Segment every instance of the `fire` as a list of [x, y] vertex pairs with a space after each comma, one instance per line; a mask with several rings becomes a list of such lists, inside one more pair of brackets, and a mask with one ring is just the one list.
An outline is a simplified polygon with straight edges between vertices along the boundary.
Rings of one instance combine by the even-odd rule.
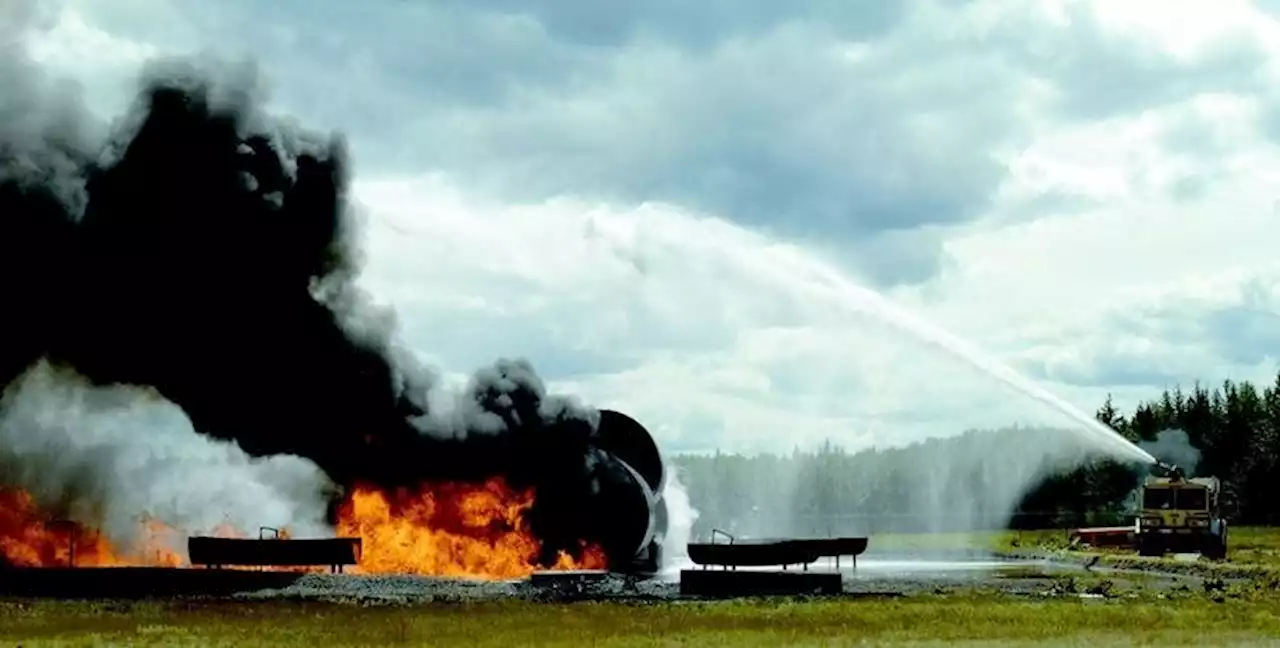
[[0, 487], [0, 557], [13, 565], [31, 567], [80, 566], [108, 567], [129, 566], [180, 566], [184, 561], [178, 553], [168, 548], [167, 539], [174, 531], [156, 520], [143, 520], [146, 539], [142, 544], [146, 549], [135, 552], [120, 551], [96, 530], [84, 528], [73, 523], [51, 519], [40, 510], [31, 496], [23, 490]]
[[[174, 527], [149, 516], [141, 516], [142, 528], [135, 550], [123, 550], [115, 546], [98, 531], [67, 521], [53, 519], [38, 507], [35, 501], [27, 492], [17, 489], [0, 487], [0, 563], [23, 567], [186, 567], [190, 565], [181, 553], [174, 549], [185, 542], [186, 534]], [[213, 529], [208, 535], [227, 538], [249, 538], [248, 534], [225, 521]], [[305, 572], [324, 570], [320, 567], [277, 567], [259, 567], [263, 570]], [[286, 527], [277, 531], [278, 538], [288, 538], [291, 534]]]
[[[454, 577], [519, 578], [540, 569], [597, 569], [605, 567], [604, 553], [597, 547], [583, 546], [578, 557], [561, 553], [553, 566], [538, 565], [542, 547], [528, 528], [524, 515], [534, 502], [533, 491], [515, 491], [499, 478], [480, 484], [449, 483], [389, 492], [370, 487], [355, 487], [341, 507], [336, 531], [339, 536], [362, 538], [362, 551], [357, 572], [410, 574]], [[143, 533], [138, 550], [122, 551], [96, 530], [56, 520], [40, 509], [30, 494], [18, 489], [0, 487], [0, 563], [29, 567], [53, 567], [190, 566], [183, 554], [173, 548], [185, 543], [185, 533], [152, 517], [142, 519]], [[246, 539], [250, 535], [226, 523], [212, 530], [211, 536]], [[324, 567], [266, 567], [274, 571], [324, 571]], [[284, 539], [292, 536], [287, 528], [280, 528], [275, 536]]]
[[[404, 489], [390, 492], [368, 487], [357, 487], [350, 493], [339, 514], [338, 535], [360, 537], [363, 545], [359, 571], [366, 573], [393, 573], [459, 577], [518, 578], [536, 571], [541, 546], [526, 526], [524, 514], [534, 502], [533, 491], [516, 492], [498, 477], [480, 485], [446, 483], [415, 490]], [[579, 559], [562, 553], [552, 569], [604, 568], [603, 552], [593, 547], [585, 547]]]

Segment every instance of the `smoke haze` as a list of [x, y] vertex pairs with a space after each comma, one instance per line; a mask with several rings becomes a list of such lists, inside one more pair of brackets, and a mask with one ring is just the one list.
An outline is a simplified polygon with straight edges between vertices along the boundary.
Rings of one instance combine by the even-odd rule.
[[1184, 430], [1173, 428], [1161, 430], [1153, 441], [1139, 442], [1140, 446], [1163, 463], [1175, 465], [1180, 468], [1189, 476], [1194, 476], [1202, 453], [1191, 444], [1188, 434]]
[[[139, 388], [94, 388], [75, 376], [40, 363], [11, 386], [0, 405], [0, 472], [6, 485], [19, 484], [46, 510], [60, 517], [94, 525], [102, 530], [119, 548], [134, 549], [150, 539], [139, 516], [147, 515], [189, 533], [211, 533], [224, 524], [251, 532], [262, 526], [287, 526], [302, 535], [323, 536], [332, 534], [325, 521], [328, 481], [312, 462], [295, 457], [250, 458], [231, 442], [217, 441], [195, 434], [183, 412], [151, 391]], [[184, 543], [169, 548], [185, 555]]]

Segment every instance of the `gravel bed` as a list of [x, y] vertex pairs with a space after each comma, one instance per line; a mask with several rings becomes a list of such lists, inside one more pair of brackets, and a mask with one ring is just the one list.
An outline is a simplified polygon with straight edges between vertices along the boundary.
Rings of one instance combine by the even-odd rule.
[[423, 603], [438, 601], [445, 602], [460, 602], [499, 599], [519, 596], [522, 583], [510, 581], [484, 581], [396, 575], [367, 575], [316, 574], [303, 576], [287, 587], [237, 594], [238, 599], [297, 599], [330, 600], [348, 602]]
[[[613, 575], [595, 582], [575, 582], [569, 579], [557, 587], [536, 586], [526, 581], [484, 581], [410, 576], [331, 575], [306, 575], [287, 587], [236, 594], [240, 600], [316, 600], [363, 604], [410, 604], [475, 602], [498, 600], [566, 601], [584, 600], [645, 602], [681, 600], [678, 581], [670, 580], [635, 580]], [[1015, 595], [1037, 595], [1059, 592], [1072, 593], [1062, 588], [1067, 575], [1086, 575], [1083, 570], [1067, 566], [1068, 572], [1051, 568], [1025, 567], [1016, 571], [980, 571], [931, 575], [893, 576], [845, 576], [843, 589], [845, 594], [863, 596], [907, 596], [927, 594], [944, 594], [977, 589]], [[1132, 578], [1122, 574], [1105, 574], [1115, 591], [1176, 587], [1179, 579]]]

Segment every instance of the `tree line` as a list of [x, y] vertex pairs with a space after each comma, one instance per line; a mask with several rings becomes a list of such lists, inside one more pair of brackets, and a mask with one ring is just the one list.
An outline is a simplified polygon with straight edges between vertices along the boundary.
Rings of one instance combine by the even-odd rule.
[[[713, 528], [744, 536], [868, 534], [894, 532], [986, 530], [1011, 527], [1040, 528], [1132, 522], [1138, 487], [1151, 468], [1101, 455], [1100, 445], [1077, 429], [1013, 426], [994, 430], [971, 430], [954, 437], [933, 438], [903, 447], [849, 452], [830, 442], [815, 450], [748, 456], [724, 453], [676, 456], [673, 460], [698, 515], [693, 536], [706, 539]], [[1188, 391], [1176, 386], [1122, 414], [1109, 397], [1096, 414], [1097, 419], [1164, 461], [1177, 464], [1191, 476], [1212, 475], [1225, 481], [1232, 504], [1229, 512], [1234, 524], [1272, 524], [1280, 522], [1280, 498], [1273, 497], [1280, 474], [1280, 380], [1261, 389], [1248, 382], [1226, 382], [1213, 389], [1196, 384]]]
[[[1212, 389], [1198, 384], [1186, 391], [1177, 387], [1165, 391], [1156, 399], [1141, 403], [1127, 417], [1117, 410], [1109, 397], [1095, 417], [1166, 462], [1179, 463], [1191, 476], [1214, 476], [1221, 479], [1230, 501], [1228, 516], [1237, 524], [1275, 524], [1280, 522], [1280, 499], [1275, 496], [1280, 478], [1280, 374], [1271, 385], [1260, 388], [1247, 381], [1227, 381]], [[1021, 506], [1025, 508], [1055, 508], [1079, 517], [1115, 506], [1115, 496], [1104, 486], [1109, 475], [1141, 474], [1140, 468], [1101, 459], [1049, 476], [1028, 493]], [[1089, 498], [1072, 502], [1069, 494], [1074, 491], [1088, 492]], [[1175, 430], [1191, 451], [1181, 441], [1165, 442]]]

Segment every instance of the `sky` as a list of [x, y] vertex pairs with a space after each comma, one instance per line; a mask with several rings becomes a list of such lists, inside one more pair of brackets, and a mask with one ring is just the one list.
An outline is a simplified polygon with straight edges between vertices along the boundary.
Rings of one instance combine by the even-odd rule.
[[1070, 419], [903, 329], [898, 311], [951, 333], [1088, 414], [1110, 393], [1124, 407], [1173, 385], [1229, 379], [1275, 380], [1280, 271], [1271, 243], [1280, 239], [1280, 2], [903, 0], [899, 2], [663, 0], [609, 5], [561, 0], [427, 1], [43, 0], [26, 42], [29, 54], [55, 76], [76, 81], [93, 112], [108, 120], [128, 109], [141, 68], [155, 56], [198, 56], [255, 65], [271, 109], [311, 129], [343, 133], [354, 155], [353, 199], [368, 260], [360, 283], [395, 312], [403, 342], [451, 376], [462, 376], [501, 357], [527, 357], [555, 390], [632, 413], [655, 432], [666, 451], [785, 451], [830, 439], [851, 448], [889, 445], [1011, 423], [1072, 425]]

